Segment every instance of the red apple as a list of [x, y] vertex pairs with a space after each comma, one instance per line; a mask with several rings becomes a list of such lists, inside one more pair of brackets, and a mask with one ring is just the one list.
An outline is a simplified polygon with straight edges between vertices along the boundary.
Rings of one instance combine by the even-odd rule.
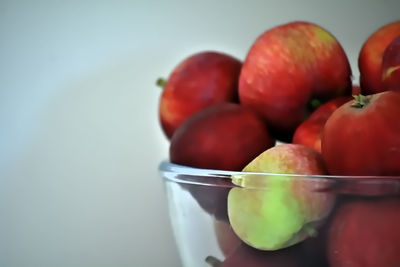
[[382, 64], [382, 81], [384, 90], [393, 90], [400, 91], [400, 33], [399, 36], [394, 39], [387, 47], [383, 55]]
[[271, 137], [263, 120], [255, 113], [251, 110], [238, 104], [230, 103], [220, 103], [206, 108], [198, 112], [186, 120], [177, 130], [171, 139], [170, 148], [170, 159], [173, 163], [200, 168], [239, 171], [261, 152], [274, 145], [274, 141]]
[[359, 85], [353, 85], [352, 88], [352, 95], [356, 95], [361, 94], [361, 89]]
[[223, 102], [238, 102], [237, 84], [242, 63], [237, 59], [229, 55], [218, 52], [205, 51], [192, 55], [184, 60], [174, 69], [164, 87], [159, 104], [159, 115], [162, 128], [167, 137], [170, 138], [181, 123], [186, 120], [189, 116], [202, 109], [213, 104]]
[[297, 144], [301, 144], [312, 148], [321, 154], [321, 137], [324, 126], [327, 120], [332, 113], [339, 107], [343, 104], [351, 100], [353, 98], [349, 96], [346, 96], [333, 99], [324, 104], [314, 111], [309, 117], [309, 118], [299, 125], [294, 133], [292, 143]]
[[367, 96], [358, 95], [357, 100], [349, 101], [334, 111], [325, 124], [321, 142], [323, 159], [330, 174], [337, 175], [400, 175], [400, 125], [399, 121], [400, 111], [400, 92], [389, 91], [379, 93]]
[[351, 71], [348, 59], [342, 47], [333, 35], [318, 25], [306, 22], [293, 22], [277, 26], [265, 32], [255, 41], [247, 55], [243, 65], [239, 80], [239, 100], [245, 105], [253, 108], [265, 118], [274, 135], [279, 139], [286, 141], [290, 140], [294, 131], [299, 124], [306, 119], [308, 113], [315, 102], [325, 102], [330, 99], [343, 95], [351, 95]]
[[372, 94], [384, 91], [384, 88], [382, 84], [382, 77], [381, 73], [382, 67], [382, 59], [384, 52], [386, 48], [392, 40], [400, 34], [400, 21], [396, 21], [385, 25], [380, 28], [370, 35], [361, 48], [358, 60], [358, 64], [360, 72], [360, 84], [363, 94]]
[[360, 200], [347, 203], [340, 207], [333, 219], [329, 234], [328, 249], [328, 256], [331, 267], [341, 267], [345, 266], [360, 267], [375, 267], [379, 266], [392, 267], [399, 266], [400, 262], [400, 198], [382, 199], [371, 198], [370, 200]]

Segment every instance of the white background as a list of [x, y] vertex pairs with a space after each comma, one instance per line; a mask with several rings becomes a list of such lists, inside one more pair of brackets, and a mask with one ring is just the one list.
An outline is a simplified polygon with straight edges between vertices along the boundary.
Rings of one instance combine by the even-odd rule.
[[159, 126], [157, 110], [161, 89], [154, 85], [158, 76], [167, 76], [178, 62], [192, 53], [207, 49], [223, 51], [243, 59], [255, 38], [270, 27], [294, 20], [306, 20], [320, 24], [336, 36], [349, 56], [356, 84], [358, 79], [357, 56], [363, 42], [376, 28], [399, 18], [400, 2], [396, 0], [321, 1], [176, 1], [31, 1], [1, 0], [0, 5], [0, 266], [41, 266], [180, 266], [178, 255], [170, 228], [163, 186], [157, 171], [159, 162], [168, 157], [168, 143]]

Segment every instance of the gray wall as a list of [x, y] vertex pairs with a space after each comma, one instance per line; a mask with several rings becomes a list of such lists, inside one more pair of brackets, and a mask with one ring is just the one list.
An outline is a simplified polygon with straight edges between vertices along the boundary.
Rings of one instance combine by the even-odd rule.
[[160, 89], [155, 86], [155, 80], [160, 76], [166, 76], [179, 61], [191, 53], [206, 49], [221, 50], [243, 59], [255, 38], [265, 30], [275, 25], [293, 20], [307, 20], [317, 23], [331, 31], [339, 40], [348, 54], [353, 69], [354, 79], [358, 81], [357, 56], [363, 42], [371, 32], [384, 24], [399, 18], [400, 2], [396, 0], [316, 1], [275, 0], [271, 1], [56, 1], [31, 1], [1, 0], [0, 8], [0, 266], [180, 266], [168, 219], [163, 186], [157, 172], [157, 164], [168, 156], [168, 144], [159, 127], [157, 113]]

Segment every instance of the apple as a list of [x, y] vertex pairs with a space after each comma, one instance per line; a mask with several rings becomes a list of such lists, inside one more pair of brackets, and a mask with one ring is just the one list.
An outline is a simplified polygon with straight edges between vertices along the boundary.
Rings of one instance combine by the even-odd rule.
[[358, 59], [358, 63], [360, 74], [360, 83], [361, 89], [363, 94], [367, 95], [376, 93], [384, 91], [384, 87], [382, 84], [382, 76], [381, 72], [382, 68], [382, 60], [384, 52], [386, 48], [393, 39], [400, 35], [400, 21], [396, 21], [385, 25], [378, 29], [369, 36], [362, 46], [359, 55]]
[[231, 56], [220, 52], [210, 51], [204, 51], [192, 55], [185, 59], [175, 67], [165, 84], [159, 81], [164, 86], [159, 103], [159, 116], [162, 128], [168, 139], [170, 139], [175, 131], [189, 116], [202, 109], [213, 104], [223, 102], [238, 102], [238, 79], [242, 62]]
[[270, 135], [266, 125], [262, 119], [253, 111], [238, 104], [225, 102], [213, 105], [202, 110], [193, 115], [184, 122], [177, 130], [173, 136], [170, 143], [170, 159], [172, 163], [199, 168], [224, 170], [239, 171], [259, 154], [275, 144], [275, 142]]
[[224, 221], [216, 220], [213, 221], [213, 222], [215, 234], [217, 239], [218, 244], [221, 249], [221, 250], [225, 256], [229, 255], [232, 251], [242, 243], [241, 241], [234, 232], [231, 227], [230, 224]]
[[[213, 178], [207, 177], [203, 180], [198, 176], [181, 175], [180, 178], [182, 180], [186, 180], [187, 183], [183, 182], [179, 184], [184, 190], [188, 191], [193, 198], [202, 209], [204, 211], [208, 213], [212, 218], [222, 222], [229, 222], [227, 210], [227, 199], [230, 189], [233, 186], [229, 179], [224, 179], [220, 178], [209, 180]], [[212, 186], [208, 185], [212, 182]], [[203, 182], [205, 184], [198, 184]]]
[[300, 257], [299, 250], [293, 247], [284, 249], [277, 251], [272, 252], [268, 251], [260, 251], [253, 248], [242, 243], [222, 262], [214, 257], [210, 256], [206, 258], [206, 262], [210, 264], [213, 267], [302, 267]]
[[301, 144], [312, 148], [321, 154], [321, 137], [324, 126], [327, 120], [332, 113], [339, 107], [343, 104], [351, 100], [353, 98], [349, 96], [343, 96], [331, 100], [324, 104], [318, 108], [303, 122], [298, 126], [293, 136], [292, 143], [297, 144]]
[[359, 85], [353, 85], [352, 88], [352, 95], [356, 95], [361, 94], [361, 89]]
[[369, 175], [373, 176], [388, 175], [400, 175], [400, 123], [398, 123], [400, 112], [400, 92], [389, 91], [379, 93], [367, 96], [359, 95], [353, 100], [346, 103], [333, 112], [325, 124], [321, 142], [322, 155], [327, 168], [330, 174], [335, 175]]
[[400, 200], [397, 196], [396, 198], [372, 198], [369, 200], [359, 200], [350, 202], [341, 206], [335, 215], [333, 219], [329, 234], [328, 245], [328, 256], [331, 267], [335, 267], [350, 266], [354, 267], [399, 266], [400, 260]]
[[[239, 171], [254, 158], [263, 151], [275, 144], [275, 142], [271, 137], [263, 120], [255, 113], [251, 110], [238, 104], [230, 103], [220, 103], [205, 108], [190, 117], [177, 129], [170, 142], [170, 161], [177, 164], [199, 168]], [[230, 180], [218, 179], [213, 180], [212, 183], [217, 183], [219, 186], [209, 186], [190, 183], [194, 180], [197, 184], [200, 177], [187, 175], [181, 179], [186, 179], [189, 183], [182, 183], [181, 186], [190, 193], [202, 209], [215, 218], [224, 221], [228, 221], [227, 208], [227, 197], [232, 184]]]
[[277, 26], [261, 34], [253, 44], [249, 51], [243, 64], [239, 80], [239, 98], [241, 103], [254, 109], [265, 118], [274, 136], [283, 141], [290, 141], [296, 128], [319, 103], [323, 103], [330, 99], [340, 96], [351, 94], [351, 68], [346, 54], [339, 42], [333, 35], [318, 25], [308, 22], [297, 21]]
[[400, 91], [400, 33], [399, 36], [394, 39], [387, 47], [384, 52], [382, 60], [382, 81], [384, 90], [393, 90]]
[[225, 259], [222, 261], [212, 256], [208, 256], [205, 261], [214, 267], [291, 267], [289, 266], [298, 267], [311, 267], [316, 266], [320, 267], [324, 266], [328, 266], [328, 263], [326, 255], [326, 245], [325, 247], [326, 240], [325, 233], [322, 235], [312, 239], [308, 239], [301, 243], [293, 246], [275, 251], [261, 251], [251, 247], [242, 242], [238, 244], [234, 243], [237, 246], [227, 254], [225, 255]]
[[[238, 186], [230, 190], [228, 197], [228, 214], [230, 223], [237, 236], [248, 245], [261, 250], [276, 250], [293, 245], [317, 233], [317, 227], [330, 212], [334, 203], [334, 198], [333, 194], [318, 192], [328, 183], [323, 179], [310, 179], [296, 177], [292, 174], [325, 175], [326, 171], [320, 154], [311, 148], [296, 144], [281, 144], [267, 150], [259, 155], [242, 170], [249, 173], [232, 176], [232, 182]], [[258, 172], [271, 173], [263, 175], [252, 174], [250, 172]]]

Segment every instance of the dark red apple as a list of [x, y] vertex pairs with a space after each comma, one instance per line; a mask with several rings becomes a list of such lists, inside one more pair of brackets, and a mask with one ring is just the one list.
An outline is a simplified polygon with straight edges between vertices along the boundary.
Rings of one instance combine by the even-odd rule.
[[323, 267], [328, 266], [325, 253], [326, 249], [326, 236], [325, 232], [317, 237], [313, 238], [291, 247], [282, 249], [275, 251], [263, 251], [252, 248], [244, 243], [240, 243], [231, 253], [227, 255], [224, 261], [222, 261], [212, 256], [206, 258], [206, 260], [212, 267]]
[[235, 233], [229, 223], [224, 221], [214, 220], [214, 229], [218, 244], [221, 250], [225, 256], [229, 255], [234, 249], [240, 245], [242, 241], [239, 238]]
[[352, 88], [352, 95], [356, 95], [361, 94], [361, 89], [359, 85], [353, 85]]
[[382, 81], [384, 90], [391, 90], [400, 91], [400, 33], [399, 36], [394, 39], [387, 47], [384, 52], [382, 62]]
[[332, 34], [316, 24], [295, 21], [287, 24], [277, 26], [265, 32], [255, 41], [247, 55], [243, 65], [239, 80], [239, 98], [243, 105], [251, 107], [265, 118], [274, 135], [279, 139], [286, 141], [290, 140], [294, 131], [299, 124], [304, 121], [316, 102], [321, 103], [339, 96], [351, 94], [351, 71], [348, 59], [342, 47]]
[[[233, 186], [229, 179], [216, 178], [214, 179], [207, 177], [203, 180], [198, 176], [194, 176], [190, 177], [186, 176], [185, 177], [181, 177], [181, 179], [194, 181], [196, 183], [180, 183], [181, 187], [190, 193], [190, 194], [202, 209], [215, 219], [219, 221], [227, 223], [229, 220], [227, 208], [227, 201], [228, 195], [230, 190]], [[198, 184], [203, 183], [205, 184]]]
[[362, 92], [364, 95], [372, 94], [384, 91], [384, 88], [382, 84], [382, 77], [381, 73], [382, 69], [382, 59], [384, 52], [386, 48], [393, 39], [400, 35], [400, 21], [396, 21], [385, 25], [378, 29], [370, 35], [361, 48], [358, 60], [358, 64], [360, 73], [360, 84]]
[[243, 243], [242, 242], [222, 263], [213, 257], [208, 257], [206, 260], [211, 266], [216, 267], [302, 267], [300, 257], [299, 250], [294, 247], [284, 249], [272, 252], [270, 251], [261, 251], [253, 248]]
[[309, 147], [321, 153], [321, 137], [324, 126], [327, 120], [334, 111], [343, 104], [351, 100], [353, 98], [350, 96], [344, 96], [342, 97], [336, 98], [329, 101], [318, 108], [309, 116], [309, 118], [299, 125], [294, 133], [292, 143], [297, 144], [301, 144]]
[[400, 175], [400, 125], [399, 121], [400, 111], [400, 92], [389, 91], [379, 93], [367, 96], [358, 95], [356, 99], [346, 103], [333, 112], [325, 124], [321, 142], [323, 159], [330, 174], [337, 175]]
[[274, 145], [274, 141], [269, 134], [267, 127], [263, 120], [255, 113], [251, 110], [238, 104], [230, 103], [220, 103], [206, 108], [198, 112], [186, 120], [177, 130], [171, 139], [170, 148], [170, 159], [173, 163], [200, 168], [224, 170], [239, 171], [245, 167], [250, 161], [262, 152]]
[[392, 267], [400, 266], [400, 199], [398, 198], [382, 199], [359, 200], [347, 203], [340, 207], [333, 219], [329, 234], [328, 245], [328, 256], [331, 267], [342, 267], [346, 266], [357, 267], [375, 267], [379, 266]]
[[186, 120], [189, 116], [202, 109], [213, 104], [223, 102], [238, 102], [238, 79], [242, 63], [237, 59], [229, 55], [219, 52], [207, 51], [195, 54], [190, 56], [184, 60], [174, 69], [164, 87], [159, 104], [159, 115], [162, 128], [167, 137], [171, 138], [174, 132], [182, 122]]

